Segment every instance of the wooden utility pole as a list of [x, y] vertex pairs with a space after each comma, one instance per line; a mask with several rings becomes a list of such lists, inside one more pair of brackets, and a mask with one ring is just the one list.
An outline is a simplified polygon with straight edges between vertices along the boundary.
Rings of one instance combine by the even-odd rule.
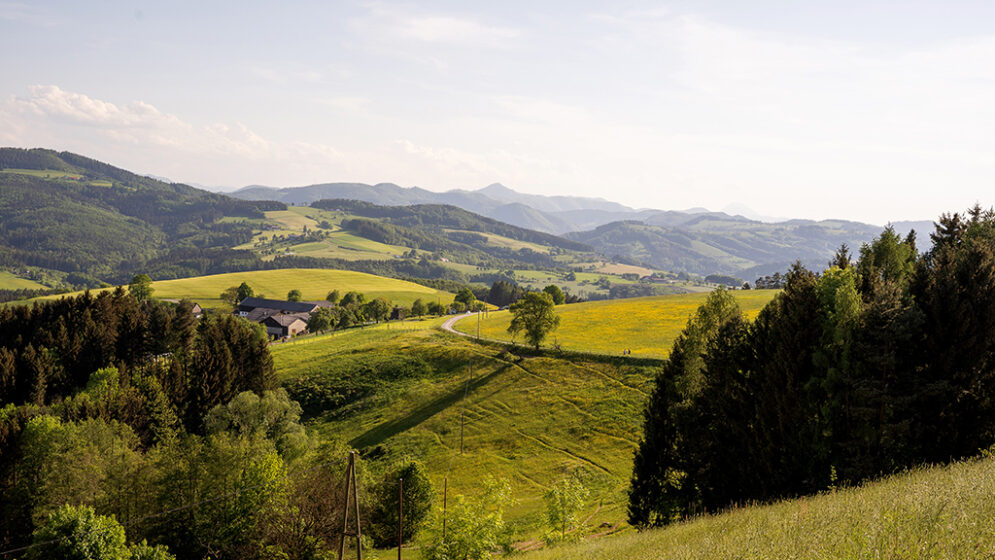
[[463, 455], [464, 451], [464, 425], [466, 396], [472, 383], [473, 376], [472, 361], [469, 364], [469, 375], [461, 409], [460, 424], [460, 455]]
[[448, 474], [444, 479], [444, 493], [443, 506], [442, 529], [442, 541], [445, 542], [446, 532], [446, 524], [447, 502], [448, 478]]
[[[345, 551], [345, 542], [347, 537], [355, 537], [357, 556], [357, 560], [362, 560], [361, 529], [359, 511], [358, 488], [356, 480], [355, 467], [355, 461], [356, 451], [351, 451], [349, 456], [348, 465], [346, 471], [343, 500], [343, 526], [340, 541], [338, 560], [343, 560]], [[353, 504], [355, 519], [355, 532], [349, 530], [349, 522], [350, 500]]]
[[397, 556], [398, 560], [401, 560], [403, 531], [403, 478], [399, 478], [398, 503], [398, 541]]

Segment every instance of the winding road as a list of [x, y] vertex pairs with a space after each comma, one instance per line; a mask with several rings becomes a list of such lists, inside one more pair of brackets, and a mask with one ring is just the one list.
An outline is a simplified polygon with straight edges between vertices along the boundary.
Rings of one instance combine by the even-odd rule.
[[441, 326], [442, 329], [448, 332], [462, 336], [468, 337], [471, 336], [470, 334], [458, 331], [453, 328], [453, 326], [456, 322], [474, 314], [471, 312], [467, 312], [462, 314], [458, 315], [446, 320]]

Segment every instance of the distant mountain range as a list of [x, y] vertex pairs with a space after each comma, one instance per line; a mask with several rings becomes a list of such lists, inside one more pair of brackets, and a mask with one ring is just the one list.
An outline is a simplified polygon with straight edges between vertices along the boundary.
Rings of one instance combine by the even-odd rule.
[[[521, 194], [497, 183], [476, 191], [457, 190], [441, 193], [389, 184], [334, 183], [294, 188], [246, 187], [228, 196], [138, 175], [89, 158], [65, 152], [0, 148], [0, 267], [32, 266], [59, 272], [73, 285], [97, 285], [101, 281], [121, 282], [137, 269], [156, 274], [161, 279], [277, 265], [242, 247], [253, 238], [255, 225], [243, 218], [264, 219], [266, 211], [324, 201], [333, 208], [349, 206], [353, 215], [373, 220], [348, 220], [352, 233], [390, 245], [462, 255], [464, 263], [500, 268], [566, 266], [562, 251], [588, 253], [592, 250], [617, 261], [677, 272], [735, 275], [747, 280], [786, 269], [795, 260], [819, 271], [843, 242], [854, 252], [881, 232], [880, 226], [839, 220], [792, 220], [770, 223], [722, 212], [637, 209], [599, 198]], [[919, 232], [919, 249], [927, 249], [931, 221], [892, 224], [904, 236], [911, 228]], [[525, 244], [500, 247], [474, 232], [485, 232]], [[528, 250], [528, 243], [548, 247], [548, 253]], [[362, 203], [406, 209], [363, 208]]]
[[[416, 187], [406, 188], [393, 184], [328, 183], [303, 187], [283, 188], [252, 186], [233, 192], [231, 196], [248, 200], [275, 200], [290, 204], [308, 204], [323, 199], [352, 199], [388, 206], [423, 204], [448, 204], [523, 228], [560, 235], [589, 245], [607, 256], [666, 270], [739, 275], [747, 279], [784, 270], [797, 259], [812, 269], [821, 269], [839, 246], [845, 242], [855, 254], [862, 243], [868, 242], [882, 231], [882, 226], [841, 220], [782, 220], [758, 215], [742, 204], [726, 207], [741, 213], [712, 212], [700, 207], [682, 211], [647, 209], [636, 209], [600, 198], [523, 194], [497, 183], [475, 191], [461, 190], [435, 192]], [[913, 229], [918, 232], [920, 249], [928, 249], [928, 234], [934, 228], [931, 221], [893, 222], [892, 227], [903, 236]]]

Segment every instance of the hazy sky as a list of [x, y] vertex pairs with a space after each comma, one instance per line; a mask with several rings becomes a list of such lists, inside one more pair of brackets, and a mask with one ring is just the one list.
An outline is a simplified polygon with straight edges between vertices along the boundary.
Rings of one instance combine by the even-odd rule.
[[497, 181], [523, 192], [599, 196], [637, 207], [721, 209], [737, 201], [767, 215], [816, 218], [837, 217], [873, 222], [934, 218], [941, 212], [995, 202], [995, 2], [742, 1], [714, 2], [285, 2], [0, 2], [0, 145], [71, 150], [135, 171], [182, 181], [233, 188], [251, 184], [290, 186], [336, 181], [389, 182], [433, 190], [476, 189]]

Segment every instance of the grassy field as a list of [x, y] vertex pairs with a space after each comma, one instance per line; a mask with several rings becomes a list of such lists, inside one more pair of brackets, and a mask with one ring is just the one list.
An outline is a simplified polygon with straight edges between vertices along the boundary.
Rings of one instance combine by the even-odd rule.
[[[427, 302], [435, 300], [444, 303], [452, 303], [454, 294], [396, 279], [376, 276], [359, 272], [325, 269], [278, 269], [274, 270], [241, 272], [153, 282], [153, 297], [159, 299], [177, 299], [188, 298], [207, 308], [223, 305], [219, 297], [225, 289], [246, 282], [253, 288], [257, 296], [263, 296], [273, 299], [285, 299], [291, 289], [300, 289], [304, 300], [324, 300], [329, 291], [336, 289], [343, 294], [348, 291], [356, 291], [365, 294], [367, 298], [384, 297], [396, 304], [407, 305], [420, 298]], [[42, 298], [51, 299], [79, 294], [72, 293]]]
[[367, 298], [384, 297], [397, 304], [410, 305], [415, 299], [422, 298], [425, 302], [438, 299], [448, 304], [454, 298], [452, 294], [405, 281], [350, 271], [319, 269], [280, 269], [276, 270], [243, 272], [157, 282], [153, 282], [154, 298], [189, 298], [207, 307], [220, 305], [219, 294], [227, 288], [245, 282], [252, 286], [256, 293], [274, 299], [284, 299], [291, 289], [300, 289], [304, 300], [322, 300], [332, 289], [337, 289], [343, 294], [348, 291], [356, 291], [366, 294]]
[[[431, 329], [440, 319], [353, 330], [271, 347], [277, 371], [288, 388], [303, 379], [331, 384], [348, 397], [341, 406], [311, 414], [308, 426], [322, 439], [342, 440], [357, 448], [394, 456], [413, 456], [425, 462], [435, 488], [440, 490], [447, 475], [451, 500], [454, 494], [478, 494], [487, 475], [508, 479], [517, 502], [508, 512], [523, 540], [535, 537], [539, 529], [545, 489], [565, 476], [576, 475], [591, 489], [591, 521], [616, 524], [624, 520], [625, 491], [631, 471], [631, 459], [641, 427], [641, 410], [652, 381], [654, 366], [537, 357], [520, 357]], [[459, 453], [461, 412], [464, 416], [464, 454]]]
[[447, 229], [446, 232], [463, 232], [476, 234], [487, 238], [487, 244], [492, 246], [508, 248], [516, 251], [526, 248], [539, 253], [549, 253], [550, 247], [524, 241], [517, 240], [496, 234], [485, 232], [470, 231], [466, 230]]
[[[265, 220], [247, 220], [240, 218], [227, 218], [222, 221], [245, 221], [258, 228], [253, 240], [235, 248], [257, 251], [266, 262], [282, 255], [297, 255], [321, 258], [335, 258], [347, 260], [385, 260], [401, 255], [409, 249], [405, 247], [385, 244], [357, 236], [341, 229], [340, 224], [348, 215], [344, 213], [300, 206], [291, 206], [285, 211], [271, 211], [265, 213]], [[305, 227], [309, 231], [321, 231], [326, 233], [327, 237], [313, 242], [289, 237], [303, 235]], [[283, 240], [273, 241], [275, 236], [283, 236]], [[322, 222], [331, 227], [321, 228]]]
[[[0, 169], [0, 173], [6, 173], [27, 175], [43, 179], [80, 181], [84, 178], [80, 174], [57, 170], [41, 170], [27, 169], [8, 168], [4, 169]], [[93, 180], [86, 183], [93, 186], [110, 187], [111, 183], [106, 180]]]
[[[348, 260], [382, 260], [391, 258], [396, 255], [401, 255], [410, 249], [406, 247], [385, 244], [358, 236], [348, 232], [339, 230], [331, 233], [324, 240], [296, 244], [288, 247], [287, 252], [298, 255], [322, 258], [338, 258]], [[264, 260], [270, 260], [277, 255], [264, 256]]]
[[31, 280], [19, 277], [10, 272], [4, 271], [0, 271], [0, 289], [10, 290], [27, 289], [44, 289], [48, 287]]
[[857, 488], [765, 506], [739, 509], [657, 530], [609, 538], [591, 539], [575, 545], [559, 547], [527, 554], [523, 560], [574, 559], [608, 560], [761, 559], [779, 560], [826, 559], [978, 559], [995, 557], [995, 460], [987, 458], [941, 467], [917, 470]]
[[[547, 338], [550, 344], [558, 343], [563, 349], [608, 354], [621, 354], [626, 348], [636, 357], [665, 357], [689, 318], [707, 297], [708, 293], [695, 293], [630, 299], [588, 302], [556, 307], [561, 319], [560, 327]], [[490, 312], [480, 323], [480, 337], [501, 340], [511, 340], [507, 330], [511, 317], [508, 311]], [[747, 317], [753, 318], [775, 294], [775, 290], [732, 291]], [[477, 318], [470, 317], [456, 323], [455, 329], [475, 335], [477, 327]]]

